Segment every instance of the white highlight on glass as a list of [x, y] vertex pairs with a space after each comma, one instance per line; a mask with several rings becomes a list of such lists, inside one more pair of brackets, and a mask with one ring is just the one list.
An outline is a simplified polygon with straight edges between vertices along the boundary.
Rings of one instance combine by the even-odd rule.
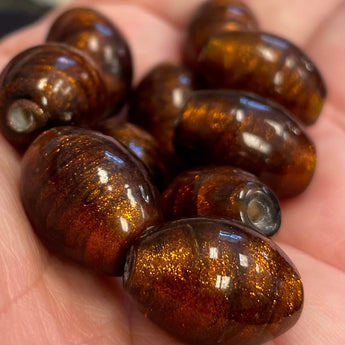
[[231, 278], [232, 277], [227, 276], [217, 275], [216, 282], [215, 288], [216, 286], [216, 288], [224, 290], [228, 288], [230, 284]]

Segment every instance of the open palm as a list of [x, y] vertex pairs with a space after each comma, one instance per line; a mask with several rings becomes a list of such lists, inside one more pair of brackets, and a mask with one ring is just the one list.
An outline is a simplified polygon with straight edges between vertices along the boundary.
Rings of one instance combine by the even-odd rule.
[[[344, 154], [343, 150], [344, 138], [344, 9], [342, 0], [316, 1], [251, 0], [247, 2], [257, 16], [263, 30], [277, 34], [289, 39], [303, 48], [319, 67], [326, 81], [329, 95], [319, 121], [307, 130], [316, 143], [318, 154], [318, 162], [314, 180], [305, 193], [282, 204], [282, 227], [275, 239], [292, 259], [302, 276], [305, 290], [305, 306], [301, 317], [295, 327], [270, 343], [279, 344], [344, 344]], [[1, 136], [0, 138], [0, 343], [72, 343], [167, 344], [177, 343], [142, 316], [131, 303], [122, 289], [121, 279], [99, 276], [80, 267], [63, 261], [48, 253], [35, 236], [25, 215], [19, 196], [20, 157]], [[134, 57], [136, 83], [157, 62], [167, 61], [178, 62], [184, 31], [188, 18], [201, 0], [152, 0], [100, 1], [84, 0], [72, 4], [93, 6], [111, 18], [128, 38]], [[53, 13], [37, 24], [5, 38], [0, 44], [0, 63], [1, 69], [12, 56], [25, 48], [43, 42], [49, 25], [57, 13]]]

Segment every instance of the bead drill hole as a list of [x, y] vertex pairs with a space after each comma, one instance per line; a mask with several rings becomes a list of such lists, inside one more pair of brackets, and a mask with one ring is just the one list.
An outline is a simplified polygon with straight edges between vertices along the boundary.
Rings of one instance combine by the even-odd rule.
[[[35, 103], [29, 100], [18, 100], [12, 104], [7, 114], [7, 118], [9, 127], [14, 131], [18, 133], [31, 132], [35, 130], [40, 127], [44, 126], [46, 122], [43, 116], [43, 110]], [[37, 121], [38, 118], [42, 121]], [[42, 122], [42, 124], [39, 123]]]
[[266, 222], [271, 220], [271, 219], [267, 205], [264, 205], [261, 201], [257, 199], [254, 199], [249, 202], [247, 211], [249, 219], [255, 224], [260, 227], [264, 226]]
[[251, 191], [246, 195], [246, 199], [245, 201], [246, 207], [244, 215], [248, 223], [259, 231], [267, 236], [273, 235], [279, 228], [280, 224], [280, 210], [278, 202], [276, 200], [275, 196], [267, 191]]

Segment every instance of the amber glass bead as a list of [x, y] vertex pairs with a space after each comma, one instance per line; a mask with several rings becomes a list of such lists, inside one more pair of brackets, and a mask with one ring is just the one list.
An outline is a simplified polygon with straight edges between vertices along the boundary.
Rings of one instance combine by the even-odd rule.
[[177, 176], [167, 188], [162, 195], [162, 207], [166, 219], [173, 219], [198, 215], [203, 216], [219, 216], [228, 218], [239, 221], [267, 236], [271, 236], [277, 232], [281, 223], [281, 215], [279, 202], [273, 192], [253, 175], [243, 170], [227, 166], [213, 166], [209, 167], [196, 168], [186, 171]]
[[118, 141], [94, 131], [72, 127], [55, 127], [41, 134], [29, 147], [23, 158], [21, 180], [21, 194], [25, 210], [39, 238], [52, 250], [61, 256], [72, 259], [106, 274], [121, 275], [123, 271], [124, 255], [131, 241], [149, 226], [160, 222], [161, 214], [158, 203], [156, 190], [151, 183], [147, 171], [139, 160], [122, 145]]
[[206, 90], [194, 92], [187, 103], [178, 122], [175, 134], [175, 142], [177, 151], [187, 162], [202, 165], [212, 164], [237, 166], [258, 176], [261, 181], [269, 186], [280, 197], [292, 197], [302, 192], [310, 183], [315, 169], [316, 159], [316, 153], [315, 148], [311, 140], [295, 120], [283, 108], [276, 104], [253, 94], [226, 90]]
[[124, 275], [124, 287], [136, 302], [140, 310], [151, 320], [172, 335], [189, 344], [260, 344], [283, 333], [295, 324], [301, 313], [303, 302], [303, 288], [300, 276], [287, 256], [274, 242], [254, 231], [235, 222], [226, 219], [200, 217], [175, 221], [156, 226], [145, 232], [134, 242], [127, 257]]
[[114, 24], [100, 13], [92, 9], [86, 8], [73, 8], [61, 14], [53, 23], [47, 37], [47, 41], [53, 41], [62, 42], [73, 46], [88, 54], [94, 61], [98, 67], [107, 86], [107, 99], [109, 114], [116, 112], [121, 108], [129, 95], [131, 87], [133, 70], [132, 65], [132, 59], [129, 46], [124, 36]]
[[152, 179], [156, 186], [163, 187], [165, 183], [167, 173], [164, 165], [162, 161], [161, 153], [157, 142], [153, 136], [143, 129], [129, 122], [119, 121], [116, 119], [109, 119], [103, 123], [98, 128], [101, 132], [114, 138], [123, 144], [130, 150], [144, 163], [148, 170]]
[[0, 126], [3, 134], [11, 144], [19, 148], [25, 148], [40, 133], [51, 126], [70, 124], [88, 126], [94, 124], [101, 118], [104, 111], [104, 101], [105, 87], [97, 71], [86, 57], [80, 55], [77, 50], [62, 44], [52, 43], [30, 48], [20, 53], [12, 59], [2, 72], [0, 76]]
[[164, 155], [170, 158], [175, 156], [175, 152], [173, 142], [175, 123], [192, 90], [196, 87], [192, 74], [188, 68], [182, 66], [168, 63], [162, 63], [153, 68], [141, 81], [136, 89], [130, 106], [129, 115], [129, 120], [145, 129], [155, 137]]
[[258, 23], [253, 13], [245, 4], [240, 1], [234, 0], [209, 0], [201, 4], [192, 17], [189, 23], [184, 51], [185, 58], [188, 65], [192, 66], [196, 63], [199, 53], [211, 37], [218, 33], [236, 30], [258, 30]]
[[281, 104], [306, 125], [310, 125], [316, 121], [322, 108], [326, 94], [325, 85], [319, 72], [313, 63], [297, 46], [282, 38], [267, 33], [257, 32], [233, 32], [221, 33], [209, 40], [199, 57], [198, 71], [207, 81], [209, 86], [220, 88], [234, 88], [254, 92]]

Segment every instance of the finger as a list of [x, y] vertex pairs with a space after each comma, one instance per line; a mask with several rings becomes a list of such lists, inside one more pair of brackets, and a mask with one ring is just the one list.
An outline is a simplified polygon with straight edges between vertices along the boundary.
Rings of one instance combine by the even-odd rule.
[[0, 204], [0, 209], [2, 214], [0, 228], [1, 228], [0, 239], [0, 277], [0, 289], [1, 293], [0, 300], [0, 315], [4, 313], [14, 300], [23, 294], [40, 279], [46, 263], [46, 254], [45, 250], [41, 250], [41, 246], [37, 240], [33, 233], [22, 206], [19, 191], [19, 178], [20, 172], [18, 155], [2, 137], [0, 137], [0, 181], [1, 185]]
[[[307, 41], [319, 24], [331, 13], [333, 9], [343, 2], [339, 0], [330, 0], [326, 2], [322, 0], [317, 0], [312, 3], [298, 0], [292, 1], [262, 0], [260, 1], [252, 0], [245, 1], [258, 18], [261, 28], [279, 34], [283, 34], [286, 38], [293, 39], [295, 43], [302, 44]], [[184, 30], [188, 23], [189, 18], [195, 10], [204, 0], [192, 0], [188, 1], [182, 0], [177, 0], [173, 1], [165, 0], [158, 1], [154, 0], [130, 0], [126, 2], [134, 3], [146, 8], [169, 21], [179, 28]], [[300, 17], [304, 15], [303, 21]]]
[[53, 258], [49, 261], [49, 265], [39, 280], [27, 290], [13, 301], [8, 308], [1, 310], [0, 314], [1, 336], [1, 343], [8, 344], [20, 344], [24, 343], [31, 344], [68, 344], [72, 343], [87, 344], [130, 344], [130, 337], [124, 292], [121, 287], [121, 279], [103, 278], [78, 266]]
[[343, 179], [344, 165], [344, 160], [342, 147], [344, 138], [343, 131], [325, 118], [321, 118], [318, 126], [313, 129], [312, 134], [316, 142], [318, 157], [317, 165], [313, 181], [306, 191], [298, 197], [282, 203], [282, 227], [277, 236], [279, 240], [304, 250], [311, 255], [318, 259], [343, 270], [344, 266], [344, 183]]
[[345, 6], [343, 2], [338, 6], [328, 18], [328, 20], [323, 23], [310, 39], [306, 47], [307, 51], [311, 54], [321, 71], [325, 79], [328, 90], [328, 94], [327, 98], [330, 103], [338, 109], [335, 121], [337, 121], [342, 128], [344, 128], [344, 84], [340, 77], [340, 76], [344, 76], [344, 64], [345, 48], [344, 44], [345, 38]]
[[130, 321], [131, 337], [132, 344], [137, 344], [148, 345], [152, 344], [171, 345], [177, 345], [182, 343], [168, 334], [144, 316], [144, 314], [139, 311], [137, 307], [132, 301], [128, 301], [127, 309], [129, 310]]
[[294, 327], [278, 338], [274, 340], [274, 344], [344, 344], [344, 336], [344, 303], [345, 298], [344, 291], [344, 273], [309, 256], [291, 247], [282, 245], [282, 247], [295, 264], [302, 278], [304, 289], [304, 307], [300, 318]]
[[[344, 134], [344, 120], [343, 107], [339, 106], [344, 103], [343, 88], [336, 79], [339, 72], [343, 73], [344, 50], [343, 46], [344, 36], [343, 29], [339, 34], [339, 27], [344, 26], [344, 14], [342, 10], [330, 18], [309, 45], [309, 49], [314, 53], [324, 73], [325, 79], [330, 91], [329, 99], [326, 103], [319, 120], [315, 125], [307, 129], [317, 147], [317, 164], [315, 173], [312, 183], [304, 193], [298, 197], [287, 201], [282, 204], [282, 214], [283, 218], [282, 229], [276, 238], [304, 250], [309, 254], [338, 268], [344, 269], [344, 191], [344, 173], [345, 167], [343, 150]], [[338, 42], [339, 35], [343, 37], [342, 44]], [[323, 53], [327, 49], [327, 54]]]

